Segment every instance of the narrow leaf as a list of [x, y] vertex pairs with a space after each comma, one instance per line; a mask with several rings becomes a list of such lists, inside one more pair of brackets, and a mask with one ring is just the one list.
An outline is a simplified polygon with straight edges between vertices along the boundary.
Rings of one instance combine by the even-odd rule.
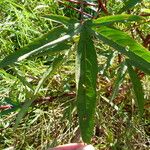
[[104, 55], [106, 58], [107, 56], [107, 61], [104, 65], [103, 67], [102, 65], [101, 71], [100, 71], [102, 75], [103, 75], [107, 76], [108, 74], [107, 75], [108, 68], [112, 65], [115, 55], [114, 51], [110, 51], [106, 54], [108, 55], [101, 54]]
[[[58, 44], [69, 39], [75, 34], [76, 30], [71, 32], [72, 31], [68, 31], [70, 33], [67, 33], [67, 30], [64, 27], [60, 26], [62, 27], [58, 27], [50, 31], [50, 32], [43, 36], [39, 39], [38, 39], [27, 46], [26, 46], [18, 51], [16, 51], [8, 56], [3, 60], [0, 62], [0, 66], [1, 68], [11, 64], [17, 61], [20, 61], [34, 54], [36, 54], [45, 51], [50, 47], [56, 46]], [[60, 36], [63, 34], [65, 34], [64, 36]], [[49, 49], [52, 50], [54, 49]]]
[[71, 48], [71, 43], [67, 42], [69, 41], [65, 41], [61, 43], [59, 43], [56, 45], [52, 47], [49, 47], [47, 50], [34, 55], [33, 57], [32, 55], [32, 58], [37, 57], [48, 55], [61, 52], [62, 51], [67, 50]]
[[76, 71], [77, 91], [77, 107], [79, 118], [79, 123], [81, 131], [82, 138], [85, 143], [89, 143], [91, 138], [93, 134], [94, 122], [94, 118], [96, 103], [96, 87], [97, 69], [98, 71], [97, 62], [97, 58], [96, 53], [92, 39], [91, 32], [90, 34], [85, 23], [82, 28], [81, 30], [80, 39], [78, 45], [76, 63]]
[[125, 62], [121, 63], [120, 66], [119, 71], [118, 71], [116, 80], [114, 86], [111, 98], [110, 99], [111, 102], [116, 96], [118, 94], [119, 88], [121, 85], [124, 79], [126, 72], [127, 68], [125, 64]]
[[118, 13], [121, 13], [130, 9], [133, 7], [138, 3], [142, 2], [142, 0], [127, 0], [126, 2], [125, 0], [124, 6], [120, 9]]
[[111, 24], [117, 22], [125, 22], [125, 23], [129, 21], [139, 21], [145, 18], [143, 18], [143, 17], [135, 15], [123, 14], [119, 14], [121, 15], [116, 15], [112, 16], [114, 15], [102, 17], [95, 20], [93, 20], [93, 26], [106, 25]]
[[135, 72], [132, 67], [128, 62], [127, 60], [128, 73], [129, 71], [130, 78], [133, 86], [134, 92], [136, 99], [137, 105], [139, 110], [139, 114], [142, 116], [143, 115], [144, 107], [144, 94], [142, 86], [139, 78], [138, 77], [138, 76]]
[[139, 64], [140, 69], [144, 71], [146, 67], [147, 69], [147, 73], [149, 73], [150, 75], [150, 52], [148, 50], [138, 43], [127, 34], [119, 30], [110, 28], [105, 26], [101, 26], [100, 28], [96, 28], [95, 31], [97, 31], [96, 36], [105, 43], [122, 53], [124, 54], [131, 59], [133, 63], [134, 61], [133, 65], [137, 63], [138, 64]]
[[75, 23], [79, 23], [77, 19], [69, 18], [65, 16], [59, 15], [47, 15], [43, 16], [43, 18], [54, 21], [55, 22], [60, 23], [66, 26], [74, 25]]
[[140, 69], [147, 74], [150, 74], [150, 70], [149, 67], [148, 69], [146, 65], [142, 65], [142, 64], [134, 61], [130, 59], [128, 59], [128, 63], [132, 66], [134, 66]]

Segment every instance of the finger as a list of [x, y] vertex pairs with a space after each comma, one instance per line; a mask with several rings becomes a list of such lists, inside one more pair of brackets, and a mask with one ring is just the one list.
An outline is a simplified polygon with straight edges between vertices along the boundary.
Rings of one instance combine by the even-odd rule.
[[95, 148], [91, 145], [84, 145], [86, 146], [81, 147], [78, 149], [76, 150], [95, 150]]
[[70, 143], [72, 144], [67, 144], [53, 148], [47, 150], [76, 150], [84, 146], [84, 144], [82, 143]]

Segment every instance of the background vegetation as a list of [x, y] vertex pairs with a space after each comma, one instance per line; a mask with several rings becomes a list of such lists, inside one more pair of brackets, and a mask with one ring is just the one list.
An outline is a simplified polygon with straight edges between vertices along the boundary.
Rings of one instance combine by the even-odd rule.
[[[75, 75], [75, 54], [73, 49], [65, 55], [66, 61], [61, 62], [63, 65], [49, 76], [39, 89], [32, 105], [21, 122], [14, 131], [14, 127], [17, 114], [24, 104], [26, 99], [30, 99], [37, 86], [43, 77], [43, 75], [51, 65], [53, 67], [60, 64], [55, 63], [57, 56], [53, 54], [49, 55], [34, 57], [23, 61], [14, 66], [13, 65], [0, 70], [0, 149], [4, 149], [10, 147], [14, 149], [46, 149], [61, 144], [73, 142], [81, 142], [81, 137], [78, 122], [78, 117], [75, 105], [76, 90]], [[138, 76], [141, 80], [144, 90], [145, 105], [144, 106], [144, 114], [141, 120], [138, 114], [138, 109], [135, 103], [135, 97], [133, 93], [132, 86], [129, 76], [125, 75], [124, 80], [118, 78], [121, 68], [120, 64], [124, 58], [120, 53], [111, 48], [95, 39], [94, 42], [96, 46], [99, 67], [99, 71], [97, 79], [97, 105], [96, 109], [94, 135], [92, 139], [92, 143], [97, 149], [132, 150], [148, 150], [150, 145], [149, 132], [150, 128], [149, 115], [150, 85], [150, 76], [149, 76], [137, 69]], [[77, 18], [81, 17], [75, 10], [69, 9], [66, 5], [50, 0], [42, 0], [36, 1], [28, 0], [24, 1], [14, 0], [0, 0], [0, 54], [2, 60], [9, 54], [18, 50], [50, 30], [59, 25], [59, 24], [41, 17], [46, 14], [54, 14]], [[149, 10], [149, 2], [145, 0], [126, 12], [130, 14], [145, 16], [146, 22], [133, 23], [129, 24], [115, 23], [116, 27], [126, 32], [149, 50]], [[111, 14], [115, 14], [119, 9], [123, 7], [123, 2], [118, 0], [111, 0], [107, 2], [107, 11]], [[73, 7], [78, 6], [68, 2], [62, 1], [66, 4]], [[105, 17], [105, 11], [101, 10], [100, 15]], [[94, 10], [87, 9], [85, 12], [94, 13]], [[77, 35], [73, 40], [79, 40]], [[115, 94], [114, 89], [115, 87], [117, 92]], [[121, 86], [114, 86], [118, 84]]]

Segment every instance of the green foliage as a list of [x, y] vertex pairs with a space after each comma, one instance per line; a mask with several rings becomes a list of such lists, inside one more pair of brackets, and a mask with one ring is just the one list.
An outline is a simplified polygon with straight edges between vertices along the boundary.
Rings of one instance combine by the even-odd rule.
[[[55, 22], [56, 27], [52, 29], [47, 33], [43, 35], [39, 38], [20, 49], [15, 51], [4, 58], [0, 63], [0, 68], [6, 69], [10, 69], [12, 67], [11, 71], [17, 74], [18, 79], [22, 82], [22, 84], [31, 90], [26, 93], [26, 99], [16, 119], [15, 130], [20, 122], [27, 112], [29, 108], [35, 99], [39, 96], [38, 93], [40, 89], [45, 82], [50, 77], [61, 67], [63, 63], [67, 58], [65, 52], [71, 51], [71, 45], [73, 45], [76, 57], [76, 84], [77, 94], [76, 98], [77, 102], [77, 110], [79, 118], [79, 122], [81, 133], [82, 138], [85, 143], [90, 143], [93, 134], [94, 126], [94, 122], [97, 99], [97, 81], [98, 67], [97, 52], [96, 43], [98, 43], [101, 48], [103, 44], [113, 48], [114, 51], [120, 54], [123, 60], [119, 65], [120, 66], [112, 94], [110, 99], [108, 102], [113, 106], [112, 102], [118, 94], [119, 88], [123, 81], [126, 76], [126, 72], [127, 68], [132, 83], [140, 114], [142, 117], [144, 110], [144, 94], [140, 80], [134, 70], [133, 66], [137, 67], [145, 73], [150, 74], [150, 52], [144, 47], [140, 44], [127, 33], [121, 30], [123, 25], [123, 28], [132, 24], [144, 21], [143, 17], [136, 15], [125, 14], [115, 15], [107, 15], [107, 14], [102, 17], [95, 19], [88, 19], [90, 18], [83, 19], [84, 15], [82, 13], [81, 17], [83, 20], [74, 19], [60, 15], [41, 15], [46, 21]], [[54, 57], [52, 64], [47, 69], [40, 80], [37, 85], [32, 87], [31, 85], [15, 67], [14, 63], [21, 66], [18, 62], [30, 57], [30, 59], [37, 57], [44, 57], [50, 55]], [[132, 4], [130, 0], [125, 2], [125, 5], [120, 10], [121, 13], [128, 10], [141, 1], [136, 1], [132, 2]], [[109, 68], [110, 64], [108, 61], [106, 68]], [[112, 59], [112, 51], [109, 58]], [[8, 111], [3, 114], [10, 113]], [[58, 24], [63, 24], [59, 27]], [[17, 110], [20, 108], [18, 105]], [[127, 60], [127, 66], [125, 63]]]
[[142, 2], [142, 0], [128, 0], [124, 2], [124, 4], [123, 8], [120, 9], [118, 13], [122, 13], [122, 12], [130, 10], [130, 9], [138, 3]]
[[139, 110], [139, 112], [142, 118], [143, 115], [144, 109], [144, 94], [143, 90], [142, 85], [137, 74], [135, 72], [132, 67], [128, 62], [127, 60], [128, 71], [132, 82], [135, 95], [137, 103]]
[[115, 100], [116, 95], [118, 94], [119, 88], [121, 85], [121, 84], [123, 81], [125, 77], [127, 68], [125, 64], [125, 62], [124, 62], [120, 64], [120, 68], [119, 68], [116, 80], [114, 84], [113, 92], [110, 100], [111, 102], [114, 98]]
[[[0, 67], [4, 67], [13, 63], [17, 61], [20, 61], [30, 56], [31, 55], [39, 53], [46, 51], [50, 51], [52, 53], [56, 52], [60, 50], [64, 50], [64, 46], [63, 48], [62, 45], [57, 45], [64, 41], [70, 39], [73, 35], [75, 33], [70, 33], [70, 32], [64, 36], [61, 37], [61, 34], [67, 33], [67, 30], [62, 26], [60, 26], [50, 31], [50, 32], [43, 36], [39, 39], [38, 39], [27, 46], [12, 54], [7, 57], [0, 63]], [[61, 47], [61, 48], [58, 47], [62, 46]], [[57, 48], [57, 49], [55, 48], [56, 46]], [[53, 40], [56, 39], [58, 40]]]
[[79, 121], [81, 130], [82, 138], [85, 143], [90, 143], [90, 140], [93, 134], [94, 124], [94, 118], [96, 103], [96, 89], [97, 69], [98, 71], [97, 62], [97, 58], [96, 53], [92, 39], [91, 32], [90, 34], [89, 29], [88, 22], [85, 22], [82, 27], [81, 30], [80, 35], [80, 39], [78, 45], [76, 63], [76, 73], [77, 93], [77, 108], [79, 116]]
[[53, 15], [47, 15], [43, 16], [43, 18], [54, 21], [54, 22], [62, 24], [66, 26], [71, 26], [76, 23], [79, 23], [77, 19], [74, 19], [63, 16]]
[[96, 26], [103, 25], [107, 25], [118, 22], [122, 22], [137, 21], [141, 21], [143, 18], [143, 20], [145, 19], [140, 16], [125, 14], [121, 14], [119, 15], [114, 15], [102, 17], [97, 19], [93, 20], [93, 25]]
[[[98, 38], [123, 54], [124, 54], [128, 57], [129, 57], [131, 61], [135, 62], [135, 64], [139, 64], [140, 69], [144, 71], [146, 70], [148, 71], [146, 72], [150, 74], [150, 54], [148, 50], [134, 40], [127, 34], [119, 30], [118, 30], [104, 26], [96, 29], [95, 29], [98, 34], [96, 34]], [[133, 64], [134, 66], [134, 63]]]

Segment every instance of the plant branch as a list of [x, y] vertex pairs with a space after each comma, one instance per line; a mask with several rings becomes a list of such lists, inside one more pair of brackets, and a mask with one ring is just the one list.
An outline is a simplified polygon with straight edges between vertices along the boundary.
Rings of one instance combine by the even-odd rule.
[[68, 8], [70, 8], [76, 11], [81, 14], [85, 15], [91, 18], [93, 18], [93, 16], [83, 11], [68, 5], [60, 1], [57, 2], [59, 3], [66, 6]]
[[83, 5], [93, 6], [97, 6], [97, 4], [86, 2], [82, 1], [84, 2], [73, 0], [64, 0], [75, 4], [79, 4], [83, 3]]
[[108, 12], [106, 8], [106, 5], [105, 7], [101, 0], [97, 0], [98, 4], [98, 10], [102, 9], [102, 11], [106, 14], [108, 14]]

